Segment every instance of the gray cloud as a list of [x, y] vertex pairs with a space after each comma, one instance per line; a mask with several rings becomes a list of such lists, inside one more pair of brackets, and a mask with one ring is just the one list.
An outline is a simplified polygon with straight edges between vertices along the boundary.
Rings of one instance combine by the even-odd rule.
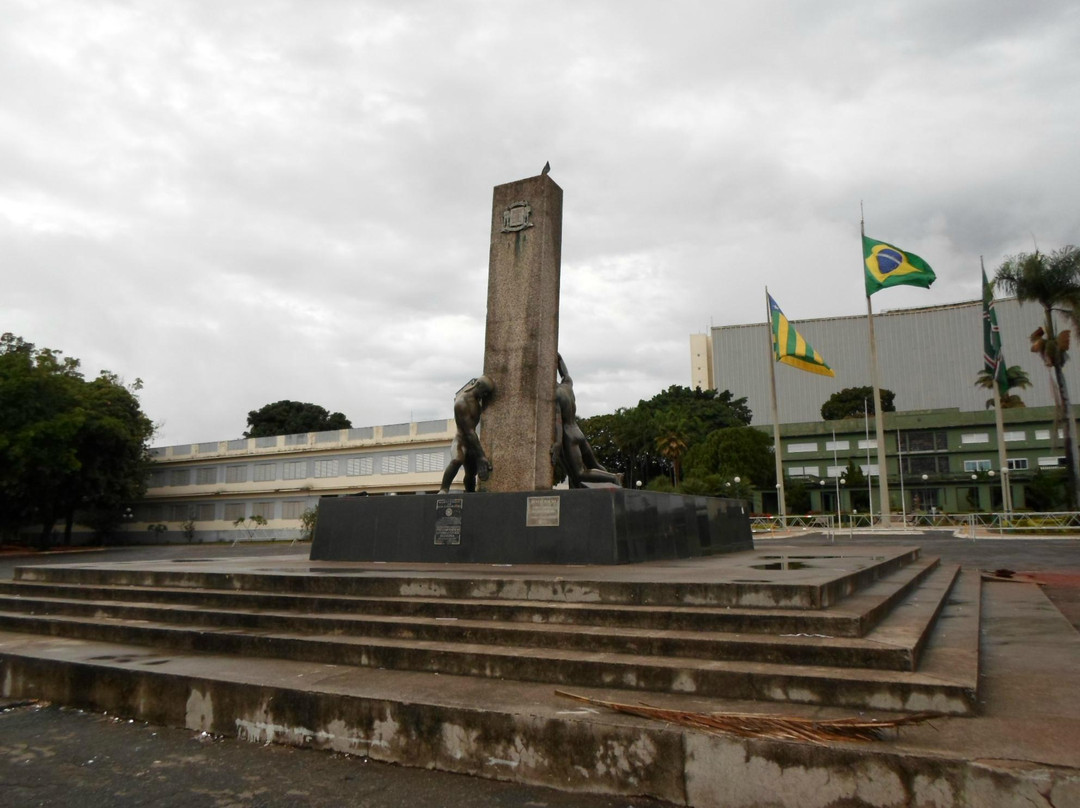
[[104, 367], [147, 383], [141, 397], [164, 443], [222, 439], [242, 432], [247, 411], [283, 397], [314, 401], [365, 424], [447, 416], [452, 392], [482, 366], [491, 186], [535, 174], [547, 159], [565, 193], [561, 341], [584, 414], [609, 411], [689, 379], [688, 335], [708, 326], [761, 320], [766, 283], [792, 319], [865, 311], [858, 238], [861, 201], [869, 234], [914, 250], [933, 264], [940, 279], [931, 290], [894, 289], [875, 297], [875, 308], [955, 302], [977, 296], [979, 255], [991, 270], [1008, 253], [1080, 241], [1074, 200], [1080, 12], [1067, 2], [820, 2], [522, 4], [361, 2], [97, 3], [9, 2], [0, 36], [0, 74], [7, 92], [0, 116], [0, 245], [5, 255], [2, 329], [82, 358], [90, 373]]

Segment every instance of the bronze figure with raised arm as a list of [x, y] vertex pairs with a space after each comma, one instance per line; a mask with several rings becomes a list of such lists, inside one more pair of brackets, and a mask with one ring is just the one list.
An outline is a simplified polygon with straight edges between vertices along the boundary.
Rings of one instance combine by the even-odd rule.
[[476, 431], [485, 404], [494, 391], [494, 384], [489, 377], [482, 375], [469, 381], [455, 394], [454, 413], [456, 433], [451, 446], [451, 460], [445, 468], [439, 493], [447, 493], [459, 469], [464, 466], [464, 487], [467, 492], [475, 492], [477, 478], [483, 481], [489, 478], [492, 466], [484, 451]]
[[622, 487], [622, 476], [608, 471], [598, 462], [591, 447], [576, 420], [576, 400], [573, 389], [573, 383], [560, 353], [558, 357], [558, 370], [561, 380], [556, 387], [555, 395], [561, 427], [553, 453], [558, 452], [561, 457], [572, 488], [582, 488], [586, 482], [599, 483], [608, 483]]

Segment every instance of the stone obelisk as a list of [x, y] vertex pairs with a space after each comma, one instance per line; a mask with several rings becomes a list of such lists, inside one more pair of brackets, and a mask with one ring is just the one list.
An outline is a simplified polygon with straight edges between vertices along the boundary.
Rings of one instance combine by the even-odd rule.
[[562, 190], [547, 174], [494, 187], [489, 267], [484, 372], [495, 384], [495, 394], [482, 416], [481, 440], [494, 468], [483, 489], [494, 493], [551, 489], [553, 480], [550, 452], [554, 439], [561, 250]]

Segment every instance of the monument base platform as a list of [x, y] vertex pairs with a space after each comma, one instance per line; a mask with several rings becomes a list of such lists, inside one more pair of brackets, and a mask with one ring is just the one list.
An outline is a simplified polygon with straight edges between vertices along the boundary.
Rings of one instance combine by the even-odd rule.
[[619, 564], [696, 557], [753, 549], [749, 515], [742, 500], [607, 488], [504, 493], [462, 493], [408, 496], [330, 498], [321, 500], [318, 523], [311, 549], [310, 560], [519, 564]]

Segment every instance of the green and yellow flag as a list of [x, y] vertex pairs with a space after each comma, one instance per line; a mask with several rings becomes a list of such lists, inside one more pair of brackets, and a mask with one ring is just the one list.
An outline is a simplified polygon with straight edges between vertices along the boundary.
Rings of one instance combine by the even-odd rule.
[[823, 359], [790, 324], [771, 295], [767, 295], [771, 322], [773, 351], [775, 360], [812, 373], [829, 376], [835, 376], [835, 372], [829, 367]]
[[867, 297], [882, 289], [899, 285], [912, 285], [928, 288], [936, 279], [935, 273], [925, 261], [915, 254], [903, 251], [890, 244], [862, 236], [865, 265], [865, 284]]

